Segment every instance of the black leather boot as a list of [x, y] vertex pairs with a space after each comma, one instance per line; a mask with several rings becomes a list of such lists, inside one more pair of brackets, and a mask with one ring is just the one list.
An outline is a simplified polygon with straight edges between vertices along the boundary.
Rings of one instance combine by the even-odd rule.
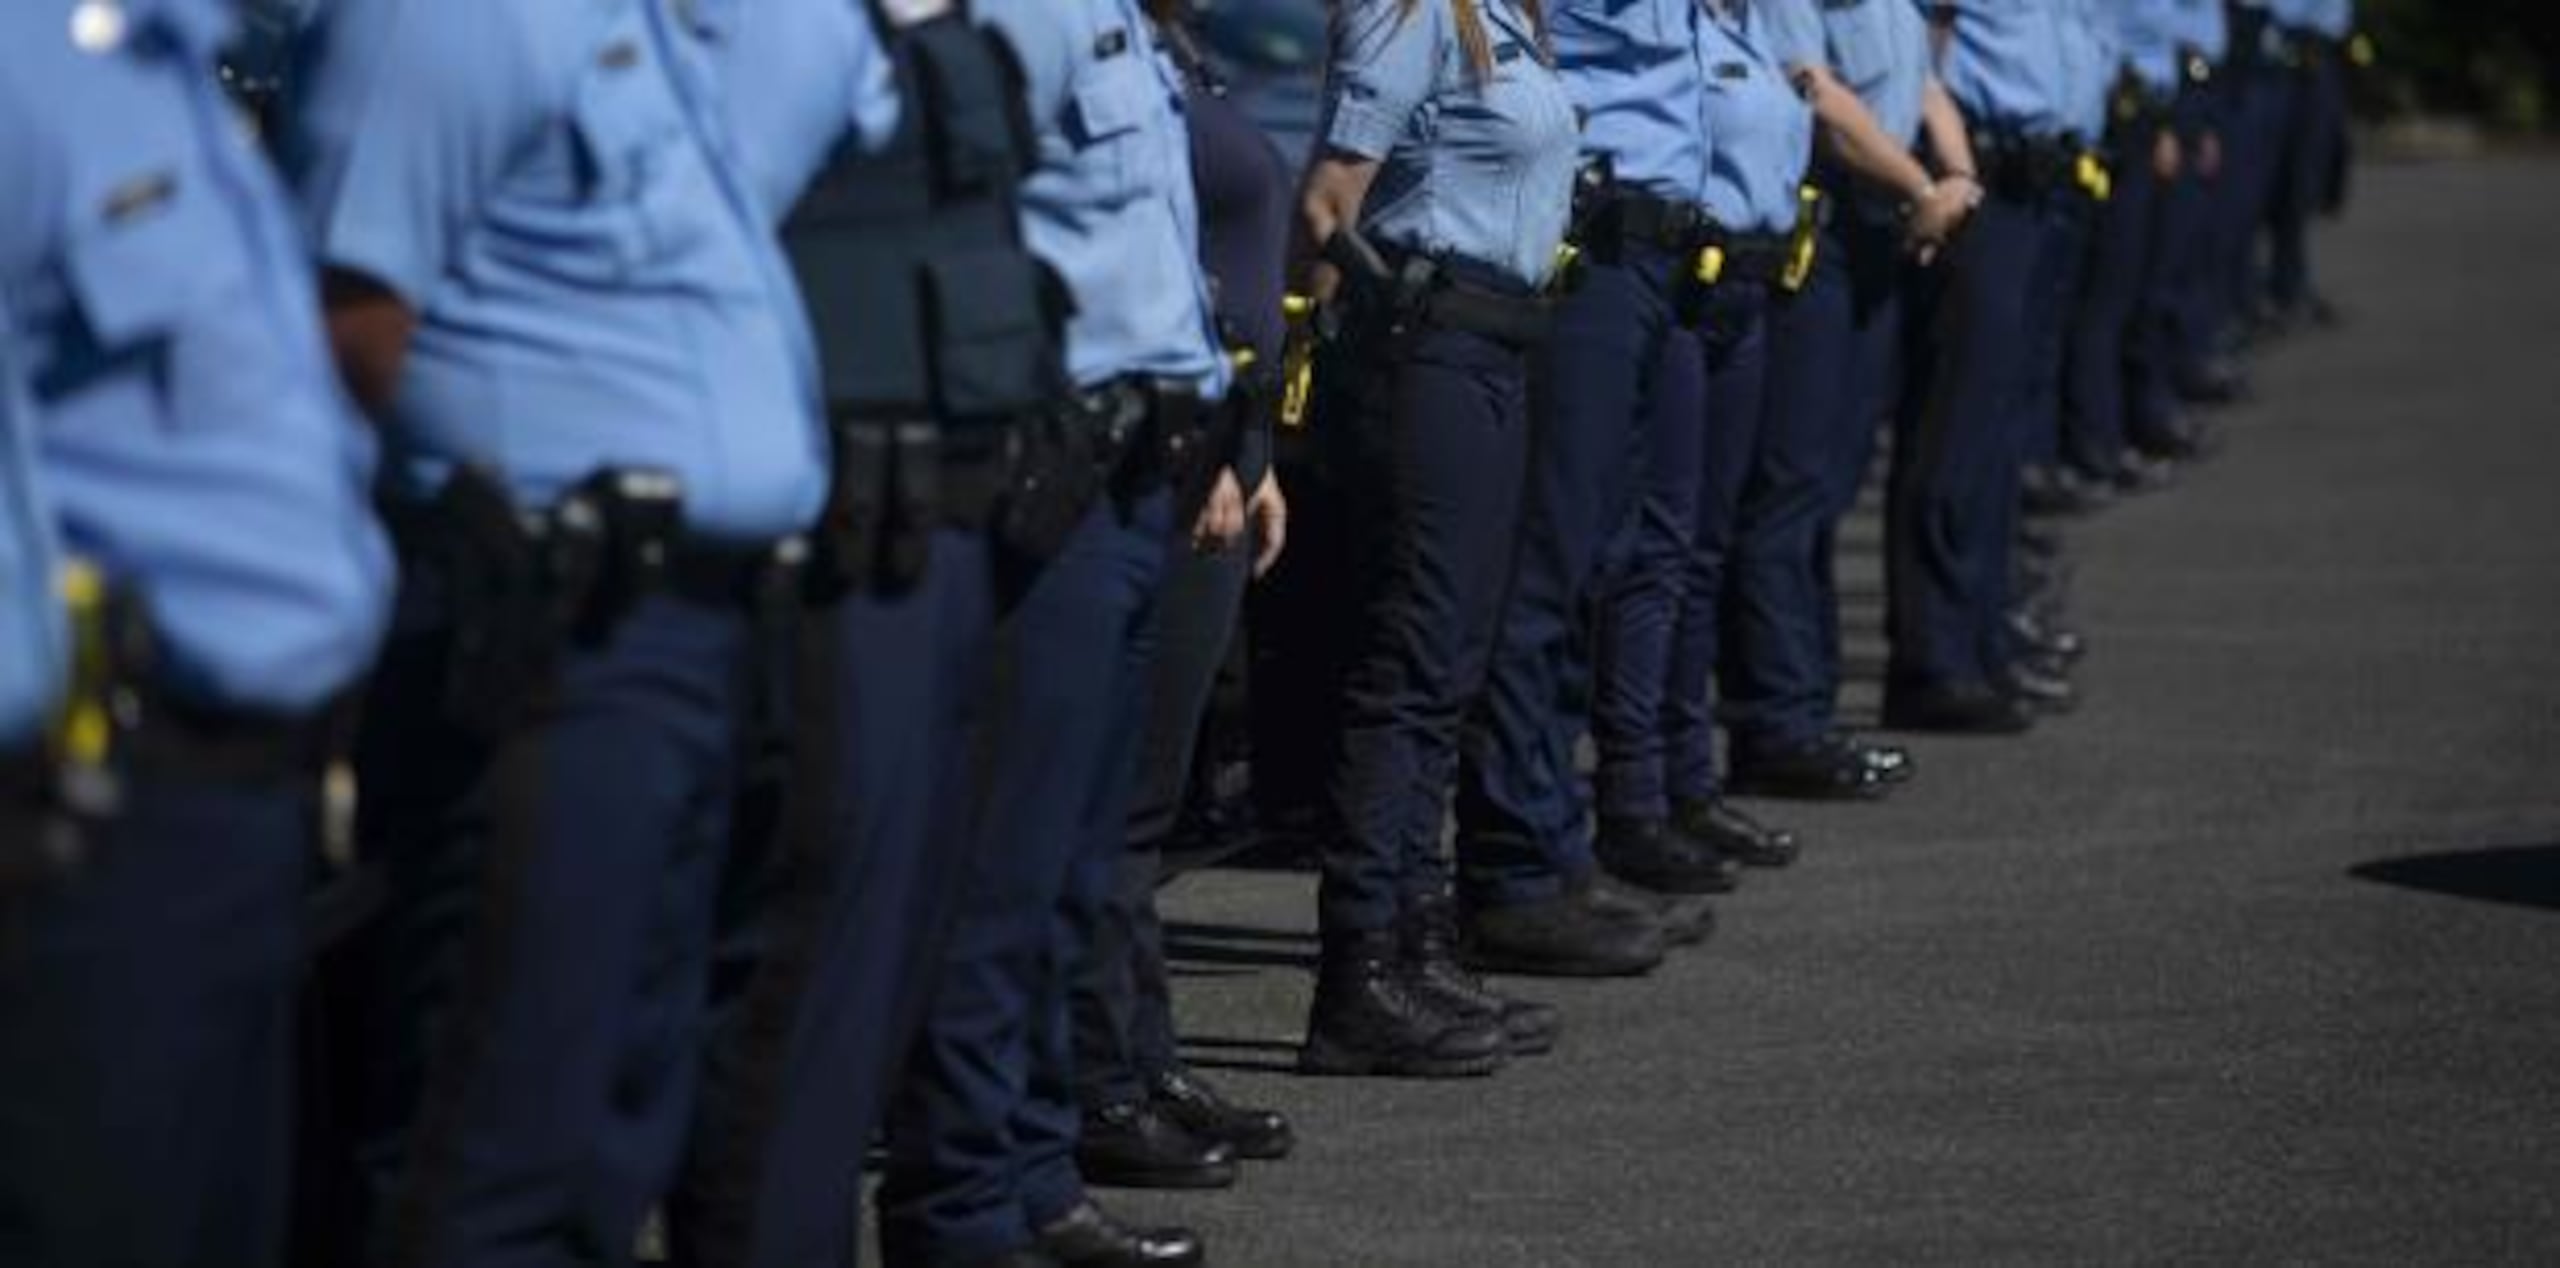
[[1551, 1006], [1498, 993], [1458, 962], [1454, 914], [1446, 900], [1429, 901], [1406, 914], [1400, 925], [1400, 948], [1417, 994], [1460, 1016], [1498, 1024], [1513, 1056], [1537, 1055], [1552, 1050], [1561, 1028], [1560, 1014]]
[[1192, 1230], [1174, 1227], [1142, 1228], [1126, 1223], [1088, 1199], [1037, 1231], [1038, 1249], [1059, 1263], [1074, 1268], [1196, 1268], [1206, 1262], [1201, 1240]]
[[1509, 1045], [1500, 1027], [1489, 1019], [1463, 1017], [1439, 1005], [1419, 991], [1403, 967], [1392, 930], [1327, 939], [1305, 1041], [1297, 1066], [1305, 1074], [1437, 1078], [1474, 1077], [1492, 1073], [1504, 1063]]
[[1104, 1187], [1154, 1189], [1215, 1189], [1233, 1185], [1238, 1173], [1235, 1151], [1222, 1141], [1196, 1134], [1149, 1098], [1086, 1110], [1076, 1150], [1077, 1171], [1088, 1184]]
[[1195, 1136], [1227, 1145], [1238, 1159], [1262, 1161], [1283, 1158], [1294, 1148], [1294, 1131], [1288, 1119], [1277, 1110], [1235, 1105], [1189, 1068], [1177, 1066], [1150, 1079], [1148, 1089], [1153, 1106], [1186, 1128]]

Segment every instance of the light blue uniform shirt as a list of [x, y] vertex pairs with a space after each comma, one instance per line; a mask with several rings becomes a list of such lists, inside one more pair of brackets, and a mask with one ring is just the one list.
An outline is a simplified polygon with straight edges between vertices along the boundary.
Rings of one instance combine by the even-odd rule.
[[2182, 50], [2193, 50], [2218, 65], [2227, 54], [2229, 45], [2228, 15], [2222, 0], [2169, 0], [2168, 21], [2175, 41]]
[[2072, 122], [2059, 0], [1933, 0], [1933, 5], [1954, 11], [1953, 37], [1945, 54], [1941, 77], [1978, 137], [1983, 134], [2047, 138], [2066, 133]]
[[1229, 373], [1198, 259], [1198, 210], [1192, 179], [1181, 80], [1135, 0], [977, 0], [973, 11], [1008, 38], [1025, 68], [1028, 108], [1037, 137], [1037, 165], [1022, 187], [1024, 234], [1031, 251], [1061, 273], [1075, 304], [1066, 332], [1069, 375], [1082, 388], [1133, 375], [1187, 381], [1212, 398], [1223, 394]]
[[[58, 699], [67, 675], [66, 633], [61, 609], [55, 597], [56, 544], [50, 510], [39, 490], [32, 413], [21, 397], [20, 383], [8, 359], [7, 339], [0, 337], [0, 747], [19, 748], [31, 742]], [[11, 272], [24, 244], [0, 237], [0, 271]], [[0, 191], [0, 224], [15, 227], [7, 191]], [[7, 122], [0, 119], [0, 154], [13, 150]], [[5, 59], [0, 58], [0, 83], [9, 75]]]
[[711, 57], [735, 19], [734, 0], [329, 0], [315, 20], [319, 56], [292, 109], [291, 163], [322, 261], [390, 287], [420, 318], [388, 425], [402, 494], [427, 495], [460, 460], [499, 470], [525, 504], [546, 504], [602, 467], [652, 468], [681, 480], [687, 526], [709, 537], [765, 541], [808, 526], [823, 503], [828, 468], [806, 321], [762, 203], [738, 175]]
[[123, 0], [120, 32], [71, 0], [23, 0], [0, 9], [0, 169], [7, 172], [3, 239], [41, 245], [0, 277], [39, 423], [40, 476], [69, 548], [142, 597], [161, 642], [162, 684], [195, 704], [279, 713], [306, 710], [348, 684], [372, 657], [392, 588], [389, 555], [367, 500], [373, 459], [368, 430], [344, 401], [320, 331], [315, 279], [266, 163], [250, 149], [209, 68], [235, 16], [222, 0]]
[[2163, 97], [2177, 93], [2184, 75], [2180, 63], [2180, 31], [2174, 11], [2180, 0], [2113, 0], [2115, 27], [2122, 58], [2149, 92]]
[[893, 62], [882, 46], [864, 0], [749, 0], [719, 52], [740, 168], [775, 221], [787, 214], [845, 141], [870, 151], [885, 143], [898, 126], [900, 109]]
[[1452, 255], [1488, 265], [1523, 283], [1542, 286], [1552, 272], [1569, 215], [1579, 145], [1572, 105], [1556, 72], [1541, 60], [1532, 24], [1511, 0], [1483, 0], [1478, 6], [1496, 54], [1492, 72], [1482, 77], [1467, 64], [1449, 0], [1419, 0], [1408, 17], [1400, 0], [1341, 0], [1333, 19], [1331, 59], [1320, 137], [1332, 151], [1381, 164], [1362, 211], [1361, 230], [1372, 240], [1427, 254]]
[[1709, 145], [1705, 124], [1704, 38], [1709, 21], [1698, 0], [1561, 0], [1549, 9], [1550, 32], [1558, 71], [1569, 98], [1582, 117], [1582, 154], [1608, 157], [1615, 180], [1661, 198], [1688, 202], [1706, 179]]
[[2345, 39], [2354, 30], [2354, 6], [2352, 0], [2268, 0], [2268, 6], [2279, 23], [2291, 28], [2308, 29], [2336, 39]]
[[1886, 135], [1916, 145], [1922, 128], [1925, 89], [1931, 76], [1928, 26], [1916, 7], [1894, 0], [1756, 0], [1753, 6], [1771, 32], [1779, 57], [1788, 64], [1822, 65], [1859, 97]]
[[2090, 145], [2102, 139], [2107, 131], [2114, 82], [2120, 61], [2114, 38], [2112, 18], [2104, 12], [2105, 0], [2061, 0], [2069, 130]]
[[1705, 208], [1726, 228], [1743, 232], [1781, 232], [1793, 229], [1799, 213], [1799, 191], [1810, 160], [1813, 129], [1812, 112], [1769, 47], [1767, 30], [1752, 4], [1738, 13], [1723, 9], [1712, 17], [1707, 43], [1707, 124], [1713, 145], [1709, 174], [1698, 195]]

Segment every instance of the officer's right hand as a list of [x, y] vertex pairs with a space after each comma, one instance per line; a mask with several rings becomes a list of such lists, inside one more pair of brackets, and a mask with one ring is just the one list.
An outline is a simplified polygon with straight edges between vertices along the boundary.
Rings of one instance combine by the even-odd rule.
[[1234, 547], [1243, 535], [1246, 525], [1245, 499], [1239, 481], [1232, 468], [1222, 468], [1208, 497], [1192, 527], [1191, 533], [1193, 548], [1203, 554], [1217, 553]]
[[1961, 178], [1935, 182], [1924, 195], [1913, 203], [1906, 229], [1906, 246], [1922, 264], [1928, 263], [1962, 226], [1978, 200], [1975, 189]]

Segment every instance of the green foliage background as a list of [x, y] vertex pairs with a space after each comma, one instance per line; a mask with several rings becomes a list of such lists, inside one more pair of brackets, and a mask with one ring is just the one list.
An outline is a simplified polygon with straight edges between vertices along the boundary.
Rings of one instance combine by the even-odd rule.
[[2503, 130], [2537, 131], [2560, 127], [2560, 0], [2359, 0], [2359, 24], [2375, 39], [2381, 61], [2358, 89], [2362, 105], [2371, 114], [2403, 114], [2421, 110], [2457, 112], [2476, 116]]

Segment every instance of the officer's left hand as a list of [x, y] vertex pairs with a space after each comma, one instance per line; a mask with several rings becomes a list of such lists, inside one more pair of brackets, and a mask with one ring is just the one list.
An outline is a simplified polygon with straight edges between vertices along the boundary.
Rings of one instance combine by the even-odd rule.
[[1256, 548], [1252, 574], [1258, 579], [1267, 574], [1280, 558], [1286, 546], [1287, 501], [1275, 472], [1267, 472], [1246, 507], [1246, 516], [1252, 525]]
[[2197, 147], [2196, 164], [2199, 175], [2206, 180], [2218, 179], [2222, 168], [2224, 153], [2222, 139], [2218, 132], [2208, 131], [2203, 134]]
[[1220, 470], [1216, 481], [1191, 530], [1193, 547], [1202, 553], [1213, 553], [1233, 548], [1241, 538], [1245, 529], [1246, 512], [1240, 483], [1231, 467]]

